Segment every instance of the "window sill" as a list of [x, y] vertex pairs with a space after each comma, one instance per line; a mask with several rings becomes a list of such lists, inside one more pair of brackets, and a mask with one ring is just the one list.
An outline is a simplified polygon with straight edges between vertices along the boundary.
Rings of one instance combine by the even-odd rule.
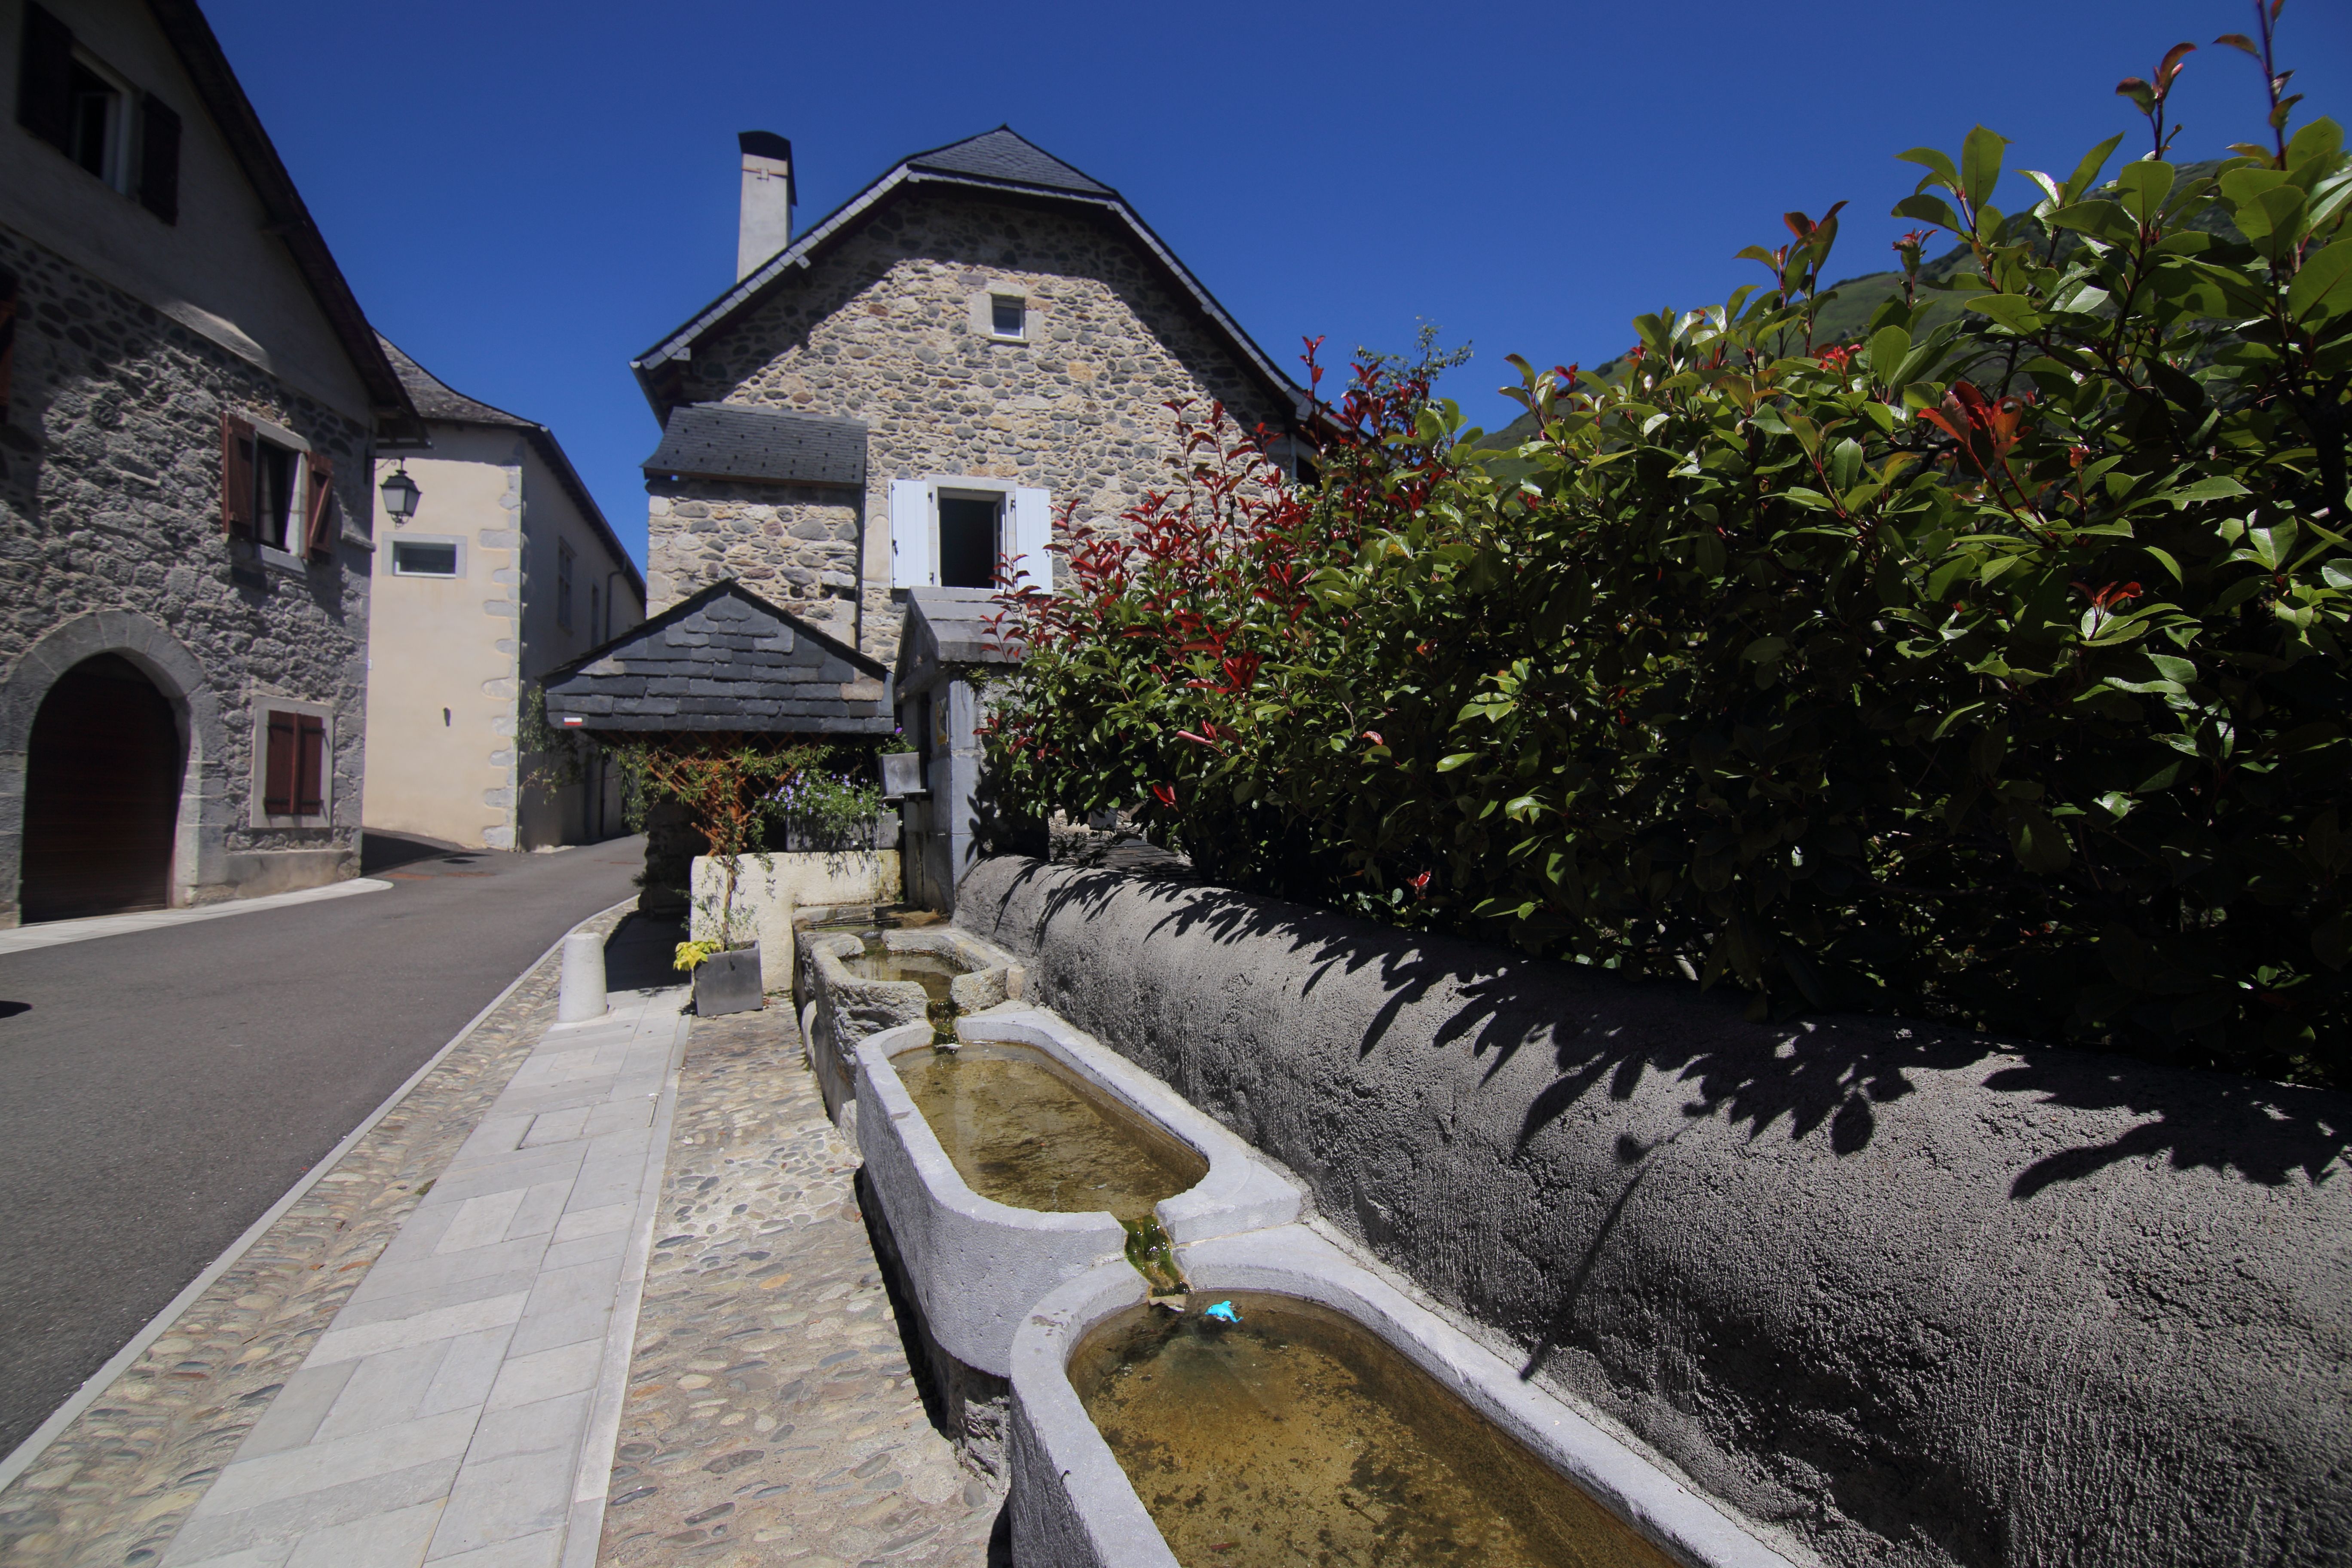
[[267, 545], [257, 545], [256, 553], [260, 563], [268, 569], [287, 574], [308, 578], [311, 564], [306, 557], [295, 555]]

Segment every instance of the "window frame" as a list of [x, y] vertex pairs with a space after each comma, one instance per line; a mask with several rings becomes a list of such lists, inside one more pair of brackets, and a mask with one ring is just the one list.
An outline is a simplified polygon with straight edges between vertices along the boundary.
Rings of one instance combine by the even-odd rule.
[[119, 194], [135, 200], [138, 193], [139, 109], [144, 95], [116, 70], [77, 41], [69, 57], [72, 65], [87, 71], [110, 90], [113, 100], [104, 133], [107, 144], [100, 155], [101, 170], [92, 170], [84, 163], [72, 141], [79, 133], [78, 115], [71, 121], [68, 145], [63, 150], [69, 160]]
[[990, 503], [994, 508], [994, 539], [991, 555], [992, 569], [1008, 554], [1008, 527], [1013, 501], [1012, 489], [964, 481], [939, 481], [932, 483], [929, 502], [933, 574], [942, 587], [993, 587], [995, 584], [950, 584], [946, 579], [945, 543], [945, 504], [951, 500]]
[[[286, 697], [257, 689], [251, 697], [252, 746], [248, 825], [255, 829], [310, 830], [331, 828], [334, 807], [335, 709], [330, 704]], [[319, 811], [315, 813], [275, 813], [268, 810], [268, 752], [270, 720], [273, 713], [317, 721], [320, 733]], [[295, 762], [299, 782], [300, 761], [299, 751]], [[296, 745], [300, 744], [299, 726]]]
[[559, 536], [556, 540], [555, 595], [556, 623], [561, 629], [571, 631], [574, 624], [572, 600], [576, 573], [577, 552], [568, 541]]
[[[254, 448], [249, 461], [252, 485], [248, 514], [252, 546], [263, 563], [285, 572], [307, 574], [312, 564], [309, 552], [307, 506], [311, 445], [305, 437], [272, 422], [244, 415], [244, 421], [252, 426]], [[278, 531], [280, 542], [272, 542], [261, 507], [264, 465], [260, 450], [265, 444], [292, 457], [286, 514]]]
[[[454, 535], [404, 534], [385, 540], [386, 574], [399, 577], [444, 582], [463, 580], [467, 571], [465, 542], [462, 537]], [[447, 574], [403, 570], [399, 563], [399, 548], [404, 545], [449, 546], [453, 549], [454, 569]]]

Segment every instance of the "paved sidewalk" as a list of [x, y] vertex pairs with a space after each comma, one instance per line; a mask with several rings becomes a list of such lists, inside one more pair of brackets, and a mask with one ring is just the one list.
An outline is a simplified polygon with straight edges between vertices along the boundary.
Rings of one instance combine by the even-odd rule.
[[[478, 1568], [552, 1568], [561, 1561], [592, 1562], [623, 1359], [606, 1378], [608, 1349], [625, 1358], [663, 1168], [667, 1088], [685, 1035], [681, 991], [623, 994], [605, 1021], [551, 1027], [450, 1162], [191, 1512], [161, 1561], [169, 1568], [352, 1568], [425, 1562]], [[596, 1409], [601, 1383], [612, 1384], [612, 1403]], [[584, 1452], [591, 1485], [578, 1500]]]
[[657, 1242], [646, 1288], [604, 1532], [603, 1568], [845, 1568], [854, 1563], [968, 1568], [1008, 1561], [1005, 1542], [991, 1536], [1001, 1517], [1003, 1481], [969, 1473], [928, 1416], [855, 1194], [856, 1151], [827, 1121], [788, 1008], [697, 1021], [683, 1066]]
[[259, 911], [325, 900], [392, 889], [394, 882], [364, 876], [291, 892], [188, 907], [44, 922], [0, 930], [0, 955]]

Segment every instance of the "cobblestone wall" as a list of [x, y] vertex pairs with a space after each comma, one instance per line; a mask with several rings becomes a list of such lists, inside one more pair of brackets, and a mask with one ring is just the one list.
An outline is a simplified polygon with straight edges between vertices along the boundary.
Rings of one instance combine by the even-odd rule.
[[647, 592], [656, 611], [728, 577], [830, 634], [856, 647], [865, 495], [858, 491], [809, 487], [765, 487], [693, 480], [656, 482], [649, 503], [650, 526], [665, 544], [654, 551]]
[[[11, 390], [0, 435], [0, 693], [26, 727], [54, 673], [32, 654], [47, 638], [108, 611], [140, 617], [187, 651], [218, 710], [213, 755], [199, 759], [212, 799], [202, 803], [208, 837], [203, 879], [182, 876], [179, 896], [197, 900], [351, 874], [357, 857], [363, 745], [368, 556], [362, 548], [341, 547], [334, 563], [297, 570], [266, 565], [224, 538], [219, 515], [220, 415], [226, 410], [292, 429], [333, 460], [345, 520], [365, 519], [371, 445], [369, 430], [16, 233], [0, 227], [0, 266], [18, 279], [20, 303]], [[332, 826], [303, 829], [249, 827], [254, 697], [266, 693], [333, 707]], [[0, 742], [0, 925], [15, 923], [24, 733], [19, 729]], [[197, 693], [165, 691], [184, 712]]]
[[[1155, 266], [1119, 228], [1083, 214], [978, 200], [961, 194], [920, 192], [898, 196], [872, 221], [722, 334], [697, 345], [682, 392], [688, 401], [733, 401], [867, 422], [869, 481], [862, 510], [861, 649], [887, 662], [895, 658], [900, 614], [889, 598], [888, 483], [892, 479], [945, 475], [1010, 479], [1051, 490], [1055, 506], [1075, 496], [1081, 519], [1107, 522], [1169, 479], [1177, 424], [1167, 402], [1222, 400], [1245, 427], [1288, 419], [1204, 320], [1161, 281]], [[648, 520], [655, 611], [719, 575], [738, 574], [755, 585], [747, 567], [815, 574], [822, 593], [834, 568], [803, 552], [821, 525], [837, 541], [847, 512], [828, 510], [824, 492], [659, 487]], [[996, 292], [1027, 299], [1026, 339], [1009, 342], [989, 335], [985, 299]]]

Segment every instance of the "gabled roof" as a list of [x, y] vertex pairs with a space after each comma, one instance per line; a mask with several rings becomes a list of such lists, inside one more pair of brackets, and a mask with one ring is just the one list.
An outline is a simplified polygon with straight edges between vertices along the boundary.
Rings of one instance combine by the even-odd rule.
[[545, 710], [551, 725], [593, 731], [678, 731], [889, 735], [896, 726], [889, 675], [883, 666], [729, 579], [701, 591], [544, 678]]
[[149, 10], [174, 51], [247, 181], [264, 204], [268, 228], [282, 240], [369, 395], [380, 433], [396, 440], [422, 438], [417, 415], [267, 132], [195, 0], [148, 0]]
[[1020, 662], [1022, 647], [999, 637], [995, 621], [1010, 606], [993, 589], [926, 586], [908, 590], [908, 611], [901, 632], [894, 681], [902, 699], [932, 688], [945, 666], [974, 664], [1007, 665]]
[[1311, 416], [1311, 400], [1273, 362], [1118, 193], [1026, 141], [1004, 125], [978, 136], [906, 158], [631, 363], [658, 416], [676, 405], [676, 370], [702, 339], [724, 328], [785, 279], [808, 268], [885, 204], [909, 191], [929, 185], [988, 191], [1027, 201], [1072, 205], [1099, 213], [1125, 228], [1181, 296], [1192, 302], [1247, 368], [1302, 422]]
[[646, 585], [639, 571], [550, 428], [457, 392], [424, 369], [417, 362], [379, 333], [373, 336], [388, 363], [392, 365], [418, 415], [425, 420], [515, 429], [531, 442], [630, 581], [641, 605], [646, 603]]
[[696, 403], [671, 409], [657, 449], [640, 465], [646, 475], [795, 483], [862, 488], [866, 482], [867, 426], [861, 421], [823, 418], [744, 405]]
[[905, 165], [911, 169], [1087, 195], [1116, 197], [1117, 193], [1026, 141], [1005, 126], [905, 160]]

